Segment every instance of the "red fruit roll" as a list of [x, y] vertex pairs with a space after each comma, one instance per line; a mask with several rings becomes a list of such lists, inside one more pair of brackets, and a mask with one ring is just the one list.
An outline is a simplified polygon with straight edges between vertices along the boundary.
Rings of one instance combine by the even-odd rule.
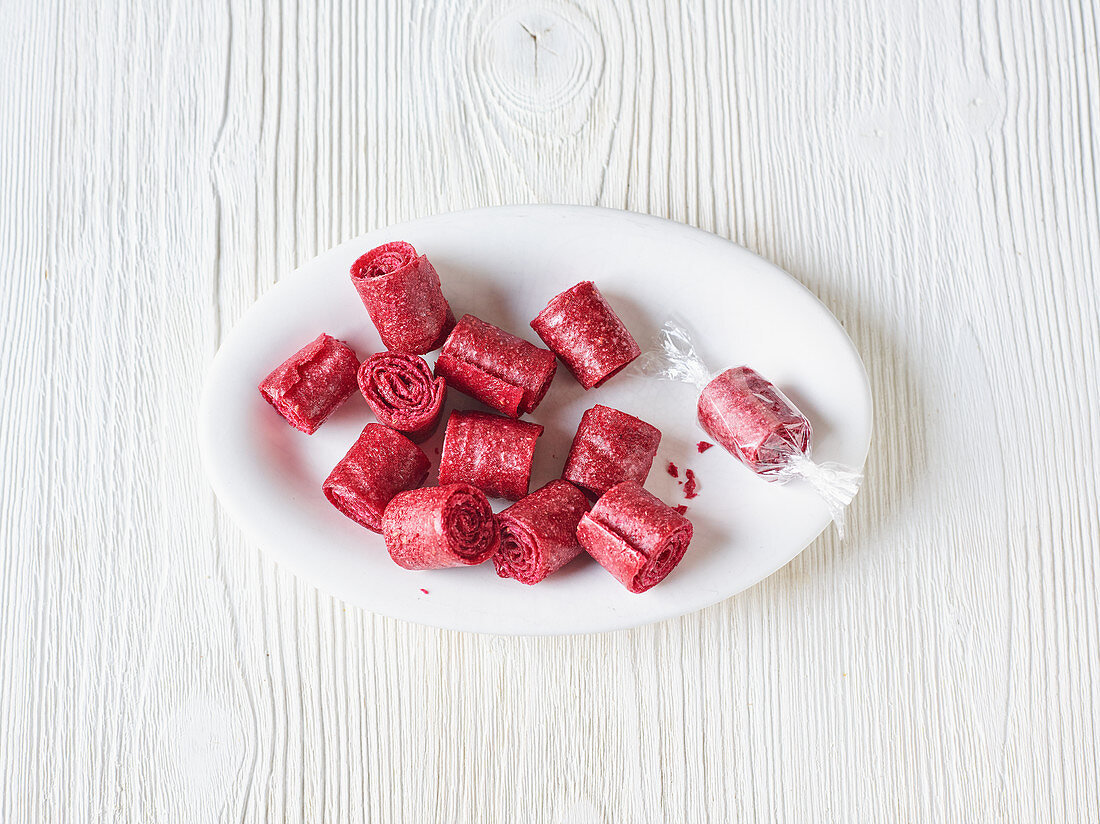
[[463, 482], [468, 483], [480, 489], [488, 495], [516, 501], [527, 495], [536, 441], [543, 431], [542, 425], [515, 420], [489, 413], [465, 411], [454, 411], [448, 420], [439, 470], [439, 485]]
[[692, 538], [693, 526], [686, 517], [645, 490], [637, 483], [628, 481], [613, 487], [600, 498], [590, 512], [581, 517], [577, 530], [577, 538], [590, 555], [633, 593], [644, 592], [663, 580], [681, 560]]
[[351, 279], [385, 346], [392, 351], [413, 354], [422, 354], [439, 347], [454, 324], [453, 314], [442, 292], [438, 274], [426, 257], [419, 255], [410, 243], [399, 241], [381, 245], [358, 258], [351, 267]]
[[648, 476], [661, 439], [661, 431], [639, 418], [606, 406], [598, 405], [584, 412], [573, 442], [561, 477], [597, 497], [619, 483], [630, 480], [642, 485]]
[[360, 367], [358, 373], [358, 385], [368, 404], [380, 422], [407, 435], [414, 442], [421, 442], [433, 433], [439, 422], [447, 388], [446, 380], [434, 377], [428, 364], [420, 356], [391, 352], [380, 352], [369, 357]]
[[698, 354], [696, 345], [686, 327], [678, 321], [667, 321], [659, 332], [654, 350], [647, 352], [640, 363], [641, 371], [649, 376], [694, 384], [700, 391], [697, 406], [698, 422], [708, 435], [755, 473], [766, 480], [784, 483], [800, 478], [809, 482], [826, 503], [840, 536], [844, 536], [844, 511], [858, 490], [862, 477], [858, 470], [833, 462], [816, 463], [812, 459], [812, 427], [808, 420], [779, 388], [747, 366], [732, 368], [717, 374], [711, 373]]
[[436, 374], [445, 377], [452, 387], [511, 417], [533, 411], [545, 396], [556, 370], [556, 360], [553, 353], [468, 314], [461, 317], [447, 339], [435, 365]]
[[349, 345], [325, 333], [313, 341], [308, 343], [276, 367], [260, 384], [260, 393], [291, 426], [310, 435], [355, 391], [354, 373], [359, 367], [359, 360]]
[[756, 473], [763, 476], [778, 475], [787, 467], [793, 455], [809, 453], [811, 447], [812, 429], [810, 423], [778, 388], [746, 365], [723, 371], [707, 383], [699, 396], [697, 412], [700, 425], [709, 435]]
[[626, 327], [591, 281], [583, 281], [554, 297], [530, 324], [543, 341], [561, 360], [586, 390], [599, 386], [624, 368], [640, 354], [640, 348]]
[[591, 508], [588, 499], [581, 490], [564, 480], [555, 480], [512, 505], [498, 515], [500, 527], [500, 546], [493, 559], [497, 574], [503, 578], [512, 578], [524, 584], [532, 585], [538, 583], [583, 552], [575, 533], [580, 519]]
[[355, 390], [355, 376], [359, 363], [355, 352], [344, 342], [322, 333], [318, 338], [305, 346], [272, 371], [258, 386], [260, 393], [289, 424], [306, 434], [312, 434]]
[[391, 500], [382, 517], [382, 532], [390, 557], [401, 567], [414, 570], [435, 569], [480, 564], [494, 555], [498, 547], [498, 529], [496, 518], [486, 497], [481, 491], [467, 484], [458, 484], [417, 489], [400, 493]]
[[345, 515], [370, 530], [380, 533], [383, 512], [393, 497], [400, 492], [419, 487], [427, 476], [430, 464], [424, 452], [401, 433], [380, 424], [371, 423], [366, 425], [358, 439], [325, 480], [323, 490], [329, 501]]

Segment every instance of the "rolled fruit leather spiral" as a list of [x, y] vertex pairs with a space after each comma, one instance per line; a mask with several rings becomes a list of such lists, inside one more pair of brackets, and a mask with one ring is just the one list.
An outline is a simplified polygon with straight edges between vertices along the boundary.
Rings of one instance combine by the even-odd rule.
[[655, 427], [636, 417], [610, 407], [598, 404], [584, 412], [569, 451], [562, 477], [596, 498], [615, 485], [628, 480], [644, 485], [661, 441], [661, 432]]
[[337, 464], [323, 483], [323, 491], [330, 502], [343, 514], [370, 530], [380, 532], [384, 510], [394, 496], [401, 492], [419, 487], [426, 479], [430, 465], [428, 458], [420, 448], [399, 432], [377, 423], [369, 423], [341, 461]]
[[582, 516], [577, 528], [577, 538], [590, 555], [633, 593], [642, 593], [664, 580], [681, 561], [693, 536], [693, 526], [686, 517], [635, 483], [629, 481], [617, 485], [601, 496], [590, 512]]
[[556, 360], [553, 353], [468, 314], [460, 318], [444, 344], [435, 366], [436, 374], [445, 377], [451, 387], [484, 403], [497, 411], [514, 418], [533, 411], [546, 395], [556, 370]]
[[354, 351], [345, 342], [323, 333], [318, 338], [303, 347], [272, 371], [258, 386], [260, 393], [290, 425], [306, 434], [312, 434], [354, 392], [356, 371], [360, 365]]
[[494, 555], [499, 543], [497, 522], [486, 496], [479, 490], [467, 484], [458, 483], [444, 486], [422, 488], [400, 493], [393, 498], [385, 509], [381, 524], [386, 547], [393, 560], [401, 567], [414, 570], [435, 569], [480, 564]]
[[587, 390], [600, 386], [632, 362], [641, 352], [635, 339], [592, 281], [582, 281], [554, 297], [529, 324], [549, 348], [557, 355], [582, 386]]
[[358, 258], [350, 268], [351, 279], [387, 350], [412, 354], [423, 354], [440, 347], [454, 324], [452, 311], [442, 292], [439, 276], [426, 256], [419, 255], [411, 244], [400, 240], [378, 246]]
[[553, 481], [528, 495], [499, 514], [500, 532], [500, 546], [493, 560], [498, 575], [503, 578], [512, 578], [524, 584], [532, 585], [541, 581], [571, 561], [583, 552], [576, 535], [576, 529], [581, 517], [590, 510], [590, 504], [584, 493], [567, 481], [558, 479]]
[[358, 372], [358, 385], [367, 403], [380, 422], [407, 435], [413, 442], [421, 442], [431, 435], [438, 426], [448, 385], [444, 379], [435, 377], [423, 358], [413, 355], [386, 351], [374, 354], [364, 361]]
[[455, 410], [448, 419], [439, 469], [439, 485], [462, 482], [468, 483], [482, 490], [487, 495], [517, 501], [527, 495], [536, 441], [544, 430], [541, 425], [484, 412]]

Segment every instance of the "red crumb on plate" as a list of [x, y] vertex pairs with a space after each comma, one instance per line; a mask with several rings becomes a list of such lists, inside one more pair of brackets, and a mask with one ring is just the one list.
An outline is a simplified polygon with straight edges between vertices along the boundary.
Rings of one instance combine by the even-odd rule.
[[667, 471], [670, 476], [674, 478], [679, 477], [678, 468], [675, 463], [670, 461], [667, 467]]
[[700, 454], [704, 453], [709, 449], [714, 446], [714, 444], [706, 441], [699, 441], [697, 445], [697, 449]]
[[688, 509], [687, 505], [679, 505], [673, 508], [681, 515], [685, 515]]
[[686, 475], [686, 481], [684, 485], [684, 490], [685, 498], [691, 499], [697, 496], [698, 484], [695, 474], [692, 469], [687, 469], [685, 473]]
[[429, 590], [428, 590], [424, 588], [420, 588], [420, 591], [424, 594], [429, 594]]

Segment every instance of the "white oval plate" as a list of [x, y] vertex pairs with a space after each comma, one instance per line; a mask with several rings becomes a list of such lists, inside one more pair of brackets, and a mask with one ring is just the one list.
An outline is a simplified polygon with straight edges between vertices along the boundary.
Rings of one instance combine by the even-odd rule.
[[[204, 464], [220, 501], [246, 533], [277, 560], [328, 593], [378, 613], [445, 628], [503, 634], [552, 634], [605, 631], [645, 624], [703, 608], [754, 585], [798, 555], [830, 522], [825, 508], [805, 484], [774, 485], [752, 474], [718, 446], [700, 455], [695, 444], [706, 436], [695, 423], [696, 389], [624, 373], [588, 393], [560, 366], [547, 398], [530, 418], [547, 428], [537, 447], [532, 490], [559, 476], [581, 413], [597, 402], [640, 416], [663, 431], [661, 446], [646, 487], [671, 505], [686, 504], [696, 532], [684, 560], [665, 581], [643, 595], [633, 595], [585, 555], [535, 587], [497, 578], [492, 565], [411, 573], [392, 564], [380, 536], [361, 528], [334, 509], [322, 495], [321, 483], [373, 415], [357, 393], [311, 437], [294, 430], [263, 400], [256, 386], [271, 369], [323, 331], [349, 342], [362, 359], [383, 347], [349, 279], [349, 265], [363, 252], [388, 240], [408, 240], [434, 263], [456, 316], [469, 312], [538, 344], [529, 322], [553, 295], [583, 279], [594, 280], [645, 350], [658, 326], [673, 313], [690, 320], [711, 370], [747, 363], [781, 387], [812, 421], [815, 457], [862, 467], [868, 450], [871, 427], [871, 393], [861, 360], [839, 323], [815, 297], [787, 274], [744, 248], [695, 228], [640, 214], [584, 207], [531, 206], [481, 209], [435, 216], [366, 234], [318, 257], [272, 288], [247, 312], [221, 346], [206, 376], [198, 424]], [[697, 473], [700, 494], [689, 502], [667, 468], [670, 461]], [[452, 390], [443, 417], [453, 408], [482, 408], [471, 399]], [[444, 426], [424, 447], [436, 469]]]

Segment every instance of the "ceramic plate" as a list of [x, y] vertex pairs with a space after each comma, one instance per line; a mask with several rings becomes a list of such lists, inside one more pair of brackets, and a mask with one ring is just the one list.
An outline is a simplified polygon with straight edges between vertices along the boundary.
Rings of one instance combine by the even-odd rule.
[[[365, 530], [336, 511], [322, 495], [321, 483], [373, 416], [358, 393], [310, 437], [290, 428], [265, 401], [255, 387], [269, 371], [322, 331], [349, 342], [362, 359], [383, 347], [349, 279], [349, 266], [361, 253], [385, 241], [408, 240], [434, 263], [456, 316], [468, 312], [541, 345], [528, 323], [552, 296], [581, 280], [593, 279], [645, 350], [659, 325], [674, 314], [690, 320], [711, 370], [747, 363], [779, 386], [809, 416], [815, 431], [815, 458], [863, 466], [871, 433], [871, 397], [862, 362], [839, 323], [811, 293], [780, 269], [734, 243], [685, 225], [633, 213], [582, 207], [534, 206], [483, 209], [434, 216], [370, 233], [319, 256], [273, 287], [244, 315], [220, 348], [208, 372], [200, 408], [199, 433], [205, 466], [220, 501], [243, 530], [275, 559], [328, 593], [381, 614], [455, 630], [508, 634], [554, 634], [604, 631], [640, 625], [703, 608], [748, 588], [790, 561], [830, 523], [826, 509], [804, 482], [776, 486], [753, 475], [720, 447], [700, 455], [695, 444], [706, 437], [695, 422], [696, 389], [626, 373], [587, 393], [561, 366], [545, 401], [529, 418], [547, 427], [537, 447], [532, 491], [559, 475], [582, 412], [597, 402], [640, 416], [663, 431], [661, 448], [645, 487], [671, 505], [686, 504], [695, 532], [685, 558], [666, 580], [643, 595], [633, 595], [585, 555], [535, 587], [496, 577], [492, 564], [436, 571], [409, 572], [391, 563], [380, 535]], [[685, 501], [682, 485], [666, 471], [670, 462], [698, 475], [699, 496]], [[484, 407], [452, 390], [445, 409]], [[444, 426], [423, 446], [436, 467]]]

